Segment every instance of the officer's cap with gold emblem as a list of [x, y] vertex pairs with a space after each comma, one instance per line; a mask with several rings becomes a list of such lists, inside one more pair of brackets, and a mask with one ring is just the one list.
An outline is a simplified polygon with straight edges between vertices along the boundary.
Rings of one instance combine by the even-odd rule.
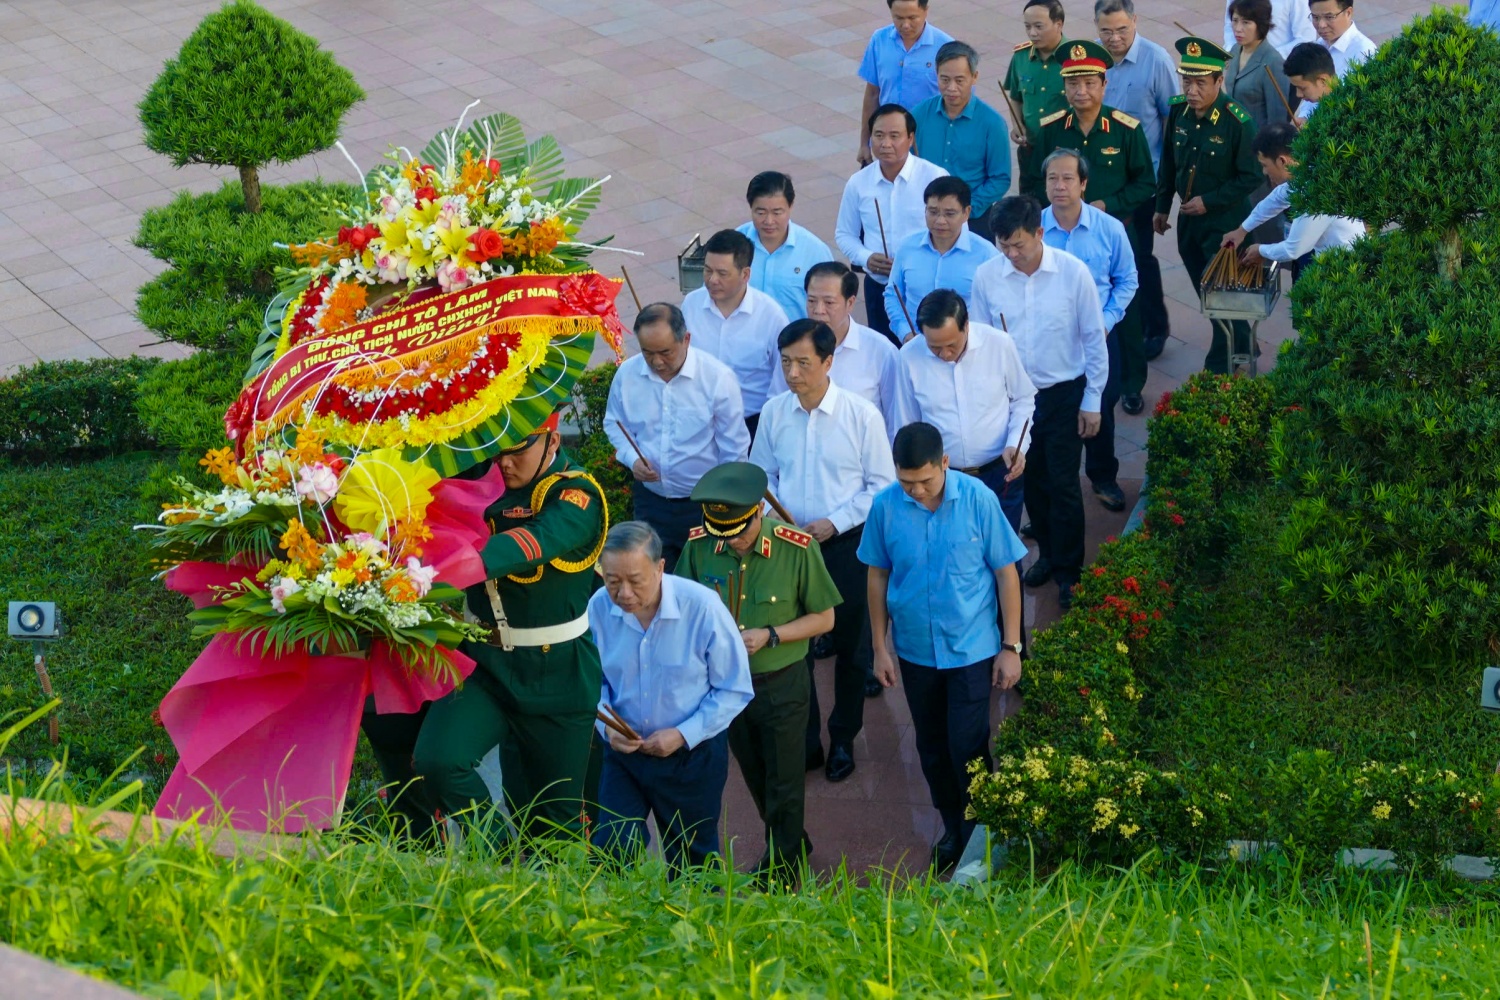
[[1206, 76], [1223, 72], [1224, 68], [1230, 57], [1228, 52], [1209, 40], [1192, 36], [1177, 39], [1175, 46], [1180, 56], [1178, 72], [1185, 76]]
[[768, 486], [767, 474], [762, 467], [748, 462], [731, 462], [717, 466], [703, 475], [691, 493], [691, 499], [702, 504], [704, 528], [709, 535], [725, 539], [737, 537], [747, 529], [760, 509], [762, 500]]
[[1066, 50], [1063, 54], [1061, 74], [1064, 78], [1092, 74], [1102, 75], [1114, 65], [1112, 57], [1100, 44], [1090, 41], [1079, 40], [1064, 43]]

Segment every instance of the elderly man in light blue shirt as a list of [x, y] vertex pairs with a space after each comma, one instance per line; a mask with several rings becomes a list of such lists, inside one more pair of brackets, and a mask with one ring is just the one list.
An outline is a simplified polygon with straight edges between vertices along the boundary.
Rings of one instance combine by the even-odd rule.
[[936, 60], [938, 50], [953, 38], [927, 22], [928, 0], [886, 0], [893, 23], [874, 31], [860, 63], [859, 76], [866, 84], [860, 121], [862, 129], [858, 157], [861, 166], [872, 163], [873, 155], [869, 148], [871, 115], [880, 105], [895, 104], [909, 110], [938, 94]]
[[752, 177], [746, 192], [752, 220], [736, 230], [750, 238], [755, 250], [751, 273], [751, 287], [773, 298], [781, 306], [789, 321], [806, 318], [805, 277], [816, 264], [834, 260], [828, 245], [812, 232], [790, 220], [795, 193], [791, 176], [777, 171], [765, 171]]
[[[1134, 0], [1095, 0], [1095, 22], [1100, 41], [1114, 60], [1114, 66], [1107, 71], [1105, 103], [1138, 119], [1148, 140], [1154, 169], [1159, 167], [1171, 98], [1181, 91], [1174, 60], [1162, 46], [1138, 35]], [[1140, 282], [1137, 307], [1142, 329], [1145, 360], [1159, 356], [1170, 332], [1159, 263], [1154, 255], [1153, 202], [1148, 198], [1131, 217], [1134, 253]]]
[[646, 818], [654, 815], [672, 871], [705, 864], [719, 849], [718, 824], [728, 772], [727, 727], [754, 697], [747, 652], [731, 615], [716, 592], [693, 581], [664, 574], [659, 537], [645, 522], [624, 522], [609, 530], [599, 562], [605, 587], [593, 595], [588, 606], [590, 628], [600, 652], [603, 679], [599, 729], [606, 742], [599, 791], [600, 823], [591, 840], [625, 860], [639, 852], [648, 842]]
[[1115, 451], [1115, 406], [1122, 396], [1122, 386], [1128, 384], [1126, 363], [1139, 368], [1142, 382], [1145, 368], [1136, 310], [1129, 309], [1137, 291], [1138, 279], [1133, 251], [1123, 223], [1086, 202], [1089, 162], [1077, 150], [1059, 149], [1048, 155], [1042, 166], [1049, 204], [1042, 214], [1043, 241], [1047, 246], [1066, 251], [1085, 263], [1094, 280], [1103, 317], [1109, 363], [1108, 376], [1101, 399], [1100, 432], [1085, 441], [1085, 469], [1096, 497], [1107, 510], [1122, 511], [1126, 502], [1117, 480], [1119, 464]]
[[924, 192], [927, 231], [909, 236], [897, 250], [890, 279], [885, 288], [885, 307], [892, 331], [903, 343], [920, 331], [913, 329], [917, 308], [928, 293], [939, 288], [952, 289], [967, 301], [976, 268], [999, 254], [995, 246], [969, 231], [966, 224], [971, 216], [970, 189], [959, 177], [947, 176], [930, 181]]
[[[965, 818], [970, 761], [979, 760], [989, 769], [991, 688], [1010, 689], [1021, 677], [1021, 589], [1016, 567], [1026, 548], [1006, 521], [993, 491], [977, 479], [949, 469], [941, 432], [933, 425], [917, 421], [898, 432], [892, 449], [898, 482], [876, 494], [859, 549], [859, 557], [869, 568], [869, 606], [877, 679], [888, 688], [895, 685], [898, 673], [906, 692], [921, 766], [946, 832], [934, 847], [933, 861], [941, 869], [956, 863], [974, 823]], [[894, 657], [887, 636], [888, 623], [895, 639]], [[1003, 610], [1004, 636], [997, 622], [997, 610]]]

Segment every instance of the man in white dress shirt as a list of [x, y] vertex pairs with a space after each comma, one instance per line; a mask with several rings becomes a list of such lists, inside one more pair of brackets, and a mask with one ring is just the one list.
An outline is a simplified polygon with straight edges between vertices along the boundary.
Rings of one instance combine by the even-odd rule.
[[[805, 532], [818, 539], [826, 567], [844, 601], [835, 608], [832, 644], [835, 661], [835, 703], [828, 724], [830, 746], [825, 764], [828, 781], [844, 781], [855, 769], [851, 746], [862, 727], [866, 677], [873, 657], [866, 635], [867, 579], [857, 554], [864, 523], [875, 494], [896, 479], [883, 417], [874, 405], [830, 380], [836, 344], [833, 331], [824, 323], [807, 319], [793, 322], [783, 330], [778, 340], [783, 376], [791, 390], [768, 400], [750, 459], [766, 470], [769, 488]], [[822, 756], [822, 721], [815, 686], [810, 697], [806, 752], [813, 761]], [[806, 669], [813, 671], [814, 657], [809, 650]]]
[[619, 461], [633, 474], [633, 517], [650, 524], [661, 538], [668, 573], [672, 570], [690, 531], [701, 523], [701, 506], [689, 497], [704, 472], [726, 462], [743, 460], [749, 451], [749, 435], [744, 421], [739, 382], [726, 365], [692, 345], [681, 310], [669, 303], [652, 303], [641, 310], [633, 326], [641, 353], [623, 362], [612, 381], [603, 424]]
[[971, 301], [974, 319], [1006, 329], [1014, 340], [1025, 370], [1037, 389], [1031, 442], [1026, 454], [1025, 499], [1040, 557], [1024, 577], [1028, 586], [1039, 587], [1051, 580], [1058, 582], [1060, 606], [1069, 609], [1084, 557], [1084, 518], [1079, 470], [1083, 441], [1100, 431], [1101, 397], [1109, 374], [1104, 322], [1095, 282], [1086, 265], [1066, 252], [1045, 245], [1039, 203], [1026, 196], [1013, 196], [1000, 201], [994, 216], [994, 232], [1002, 256], [981, 266], [975, 276]]
[[972, 321], [963, 297], [952, 289], [938, 289], [928, 294], [917, 307], [915, 319], [923, 334], [902, 347], [898, 380], [899, 420], [902, 426], [917, 422], [929, 423], [942, 433], [944, 448], [952, 467], [980, 480], [994, 492], [1013, 532], [1019, 527], [1023, 499], [1026, 442], [1021, 433], [1033, 415], [1035, 390], [1010, 335], [992, 326]]
[[722, 230], [714, 234], [704, 246], [704, 286], [686, 295], [682, 307], [688, 330], [695, 336], [697, 348], [727, 365], [739, 380], [745, 421], [751, 437], [755, 434], [759, 413], [767, 398], [785, 389], [776, 352], [776, 337], [788, 321], [785, 313], [774, 299], [750, 286], [754, 246], [748, 237], [734, 230]]
[[[1284, 240], [1274, 244], [1253, 244], [1244, 248], [1240, 257], [1246, 264], [1258, 264], [1264, 261], [1276, 261], [1292, 266], [1294, 283], [1300, 275], [1301, 268], [1315, 255], [1333, 247], [1351, 245], [1367, 232], [1364, 223], [1356, 219], [1326, 215], [1295, 216]], [[1252, 146], [1267, 180], [1274, 186], [1273, 193], [1289, 199], [1287, 191], [1295, 163], [1291, 154], [1291, 146], [1297, 135], [1297, 128], [1287, 123], [1277, 123], [1265, 126], [1257, 135]], [[1257, 205], [1239, 228], [1225, 235], [1224, 245], [1239, 247], [1256, 225], [1260, 209]]]
[[893, 337], [883, 301], [884, 288], [892, 269], [894, 252], [907, 237], [926, 230], [924, 192], [930, 182], [948, 171], [912, 154], [916, 125], [913, 115], [900, 105], [887, 104], [879, 106], [870, 117], [870, 149], [876, 159], [853, 175], [846, 184], [840, 204], [835, 231], [835, 242], [854, 267], [865, 270], [865, 299], [868, 325], [900, 345]]
[[853, 321], [852, 314], [859, 292], [859, 280], [849, 267], [841, 262], [827, 262], [813, 266], [805, 280], [807, 317], [829, 325], [836, 340], [831, 378], [844, 390], [863, 397], [875, 405], [886, 422], [888, 434], [892, 439], [896, 430], [896, 407], [898, 352], [889, 340], [868, 327]]
[[[1317, 35], [1317, 43], [1327, 50], [1332, 58], [1336, 77], [1342, 80], [1351, 66], [1366, 59], [1378, 49], [1378, 45], [1359, 30], [1354, 22], [1353, 0], [1312, 0], [1309, 4], [1310, 18]], [[1298, 117], [1305, 119], [1315, 110], [1315, 103], [1310, 106], [1305, 105], [1297, 109]]]

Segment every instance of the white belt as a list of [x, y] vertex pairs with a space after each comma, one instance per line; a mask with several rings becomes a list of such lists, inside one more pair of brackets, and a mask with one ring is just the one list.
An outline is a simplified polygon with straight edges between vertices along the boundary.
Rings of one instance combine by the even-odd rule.
[[[494, 580], [488, 580], [485, 585], [496, 624], [494, 633], [487, 642], [508, 652], [518, 647], [539, 647], [557, 644], [579, 638], [589, 631], [589, 621], [586, 613], [574, 620], [549, 626], [529, 628], [513, 628], [509, 624]], [[478, 622], [477, 617], [465, 607], [465, 618], [471, 622]]]

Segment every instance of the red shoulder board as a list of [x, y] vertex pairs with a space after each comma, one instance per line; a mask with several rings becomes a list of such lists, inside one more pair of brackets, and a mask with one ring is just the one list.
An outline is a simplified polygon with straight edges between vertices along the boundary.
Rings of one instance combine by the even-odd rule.
[[1013, 51], [1020, 51], [1026, 49], [1031, 48], [1033, 44], [1031, 41], [1026, 41], [1015, 45]]
[[774, 536], [806, 549], [813, 539], [811, 535], [804, 533], [783, 525], [779, 525], [774, 528]]
[[695, 540], [701, 538], [706, 537], [707, 533], [705, 529], [702, 526], [691, 528], [687, 536], [688, 540]]

